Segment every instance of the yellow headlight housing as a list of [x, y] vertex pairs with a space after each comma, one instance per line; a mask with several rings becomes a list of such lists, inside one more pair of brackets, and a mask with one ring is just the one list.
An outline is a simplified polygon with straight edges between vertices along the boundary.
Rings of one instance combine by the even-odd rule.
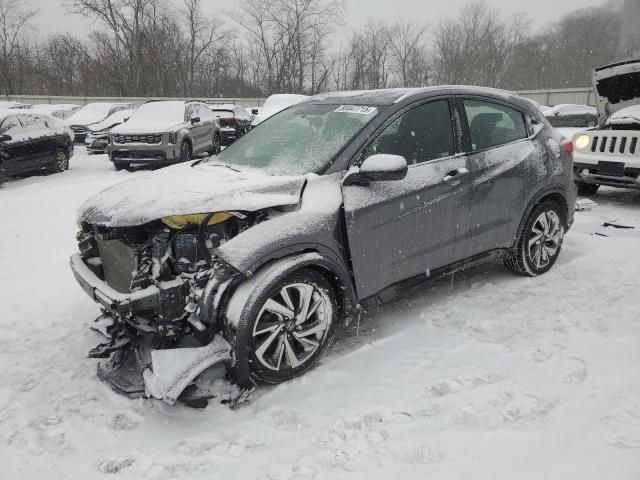
[[575, 141], [575, 145], [576, 149], [583, 149], [587, 147], [590, 143], [590, 137], [587, 135], [582, 135], [578, 136]]
[[[162, 222], [169, 227], [177, 230], [185, 227], [189, 225], [199, 225], [206, 220], [210, 213], [206, 213], [202, 214], [192, 214], [168, 216], [161, 219]], [[233, 215], [227, 212], [220, 212], [212, 215], [207, 225], [213, 225], [224, 222], [233, 216]]]

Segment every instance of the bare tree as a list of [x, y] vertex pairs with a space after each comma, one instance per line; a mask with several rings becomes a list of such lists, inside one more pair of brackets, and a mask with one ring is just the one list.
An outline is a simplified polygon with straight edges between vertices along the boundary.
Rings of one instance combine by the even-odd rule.
[[23, 1], [19, 0], [0, 0], [0, 74], [2, 78], [2, 89], [6, 95], [15, 92], [16, 80], [22, 57], [27, 54], [28, 48], [25, 32], [29, 29], [31, 20], [37, 14], [36, 10], [26, 7]]
[[409, 20], [399, 20], [389, 27], [389, 46], [392, 65], [399, 79], [399, 86], [404, 87], [412, 87], [425, 85], [427, 81], [427, 66], [425, 49], [423, 42], [427, 29], [426, 24], [416, 22]]

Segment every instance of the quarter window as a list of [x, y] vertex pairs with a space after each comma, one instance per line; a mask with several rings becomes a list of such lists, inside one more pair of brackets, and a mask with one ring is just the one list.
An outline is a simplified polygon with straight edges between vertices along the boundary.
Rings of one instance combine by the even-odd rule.
[[403, 156], [409, 164], [417, 164], [454, 155], [455, 151], [452, 119], [448, 101], [442, 100], [421, 105], [410, 110], [402, 115], [388, 126], [384, 131], [365, 151], [365, 158], [374, 154], [390, 154]]
[[472, 147], [474, 151], [495, 147], [527, 138], [528, 134], [523, 114], [515, 109], [501, 105], [488, 102], [472, 100], [464, 100], [464, 105], [471, 135]]

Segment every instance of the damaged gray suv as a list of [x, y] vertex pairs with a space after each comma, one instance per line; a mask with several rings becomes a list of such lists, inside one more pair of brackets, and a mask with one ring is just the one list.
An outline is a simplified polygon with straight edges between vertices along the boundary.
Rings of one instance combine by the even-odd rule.
[[291, 107], [263, 123], [215, 157], [167, 168], [111, 187], [88, 200], [80, 211], [79, 253], [71, 257], [71, 267], [80, 286], [104, 311], [98, 322], [109, 339], [90, 352], [91, 357], [108, 359], [99, 365], [98, 374], [118, 391], [131, 396], [152, 396], [169, 402], [205, 399], [211, 395], [198, 383], [202, 372], [223, 361], [231, 377], [242, 387], [287, 381], [312, 369], [330, 343], [337, 324], [401, 294], [410, 284], [501, 258], [510, 271], [532, 277], [551, 270], [560, 253], [564, 235], [572, 223], [576, 193], [570, 156], [560, 145], [562, 139], [530, 101], [498, 90], [462, 86], [323, 94]]

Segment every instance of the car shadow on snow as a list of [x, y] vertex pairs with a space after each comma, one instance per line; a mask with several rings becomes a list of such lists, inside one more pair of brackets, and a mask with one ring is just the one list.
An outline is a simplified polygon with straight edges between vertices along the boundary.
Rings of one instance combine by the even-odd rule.
[[335, 339], [328, 356], [339, 356], [353, 351], [366, 344], [386, 337], [394, 333], [411, 327], [419, 322], [424, 322], [425, 311], [428, 314], [430, 306], [444, 303], [467, 292], [475, 286], [500, 282], [504, 280], [513, 279], [513, 275], [504, 269], [500, 260], [489, 263], [451, 274], [427, 280], [410, 288], [398, 298], [390, 302], [371, 308], [362, 314], [359, 323], [356, 317], [348, 325], [340, 324], [337, 328]]

